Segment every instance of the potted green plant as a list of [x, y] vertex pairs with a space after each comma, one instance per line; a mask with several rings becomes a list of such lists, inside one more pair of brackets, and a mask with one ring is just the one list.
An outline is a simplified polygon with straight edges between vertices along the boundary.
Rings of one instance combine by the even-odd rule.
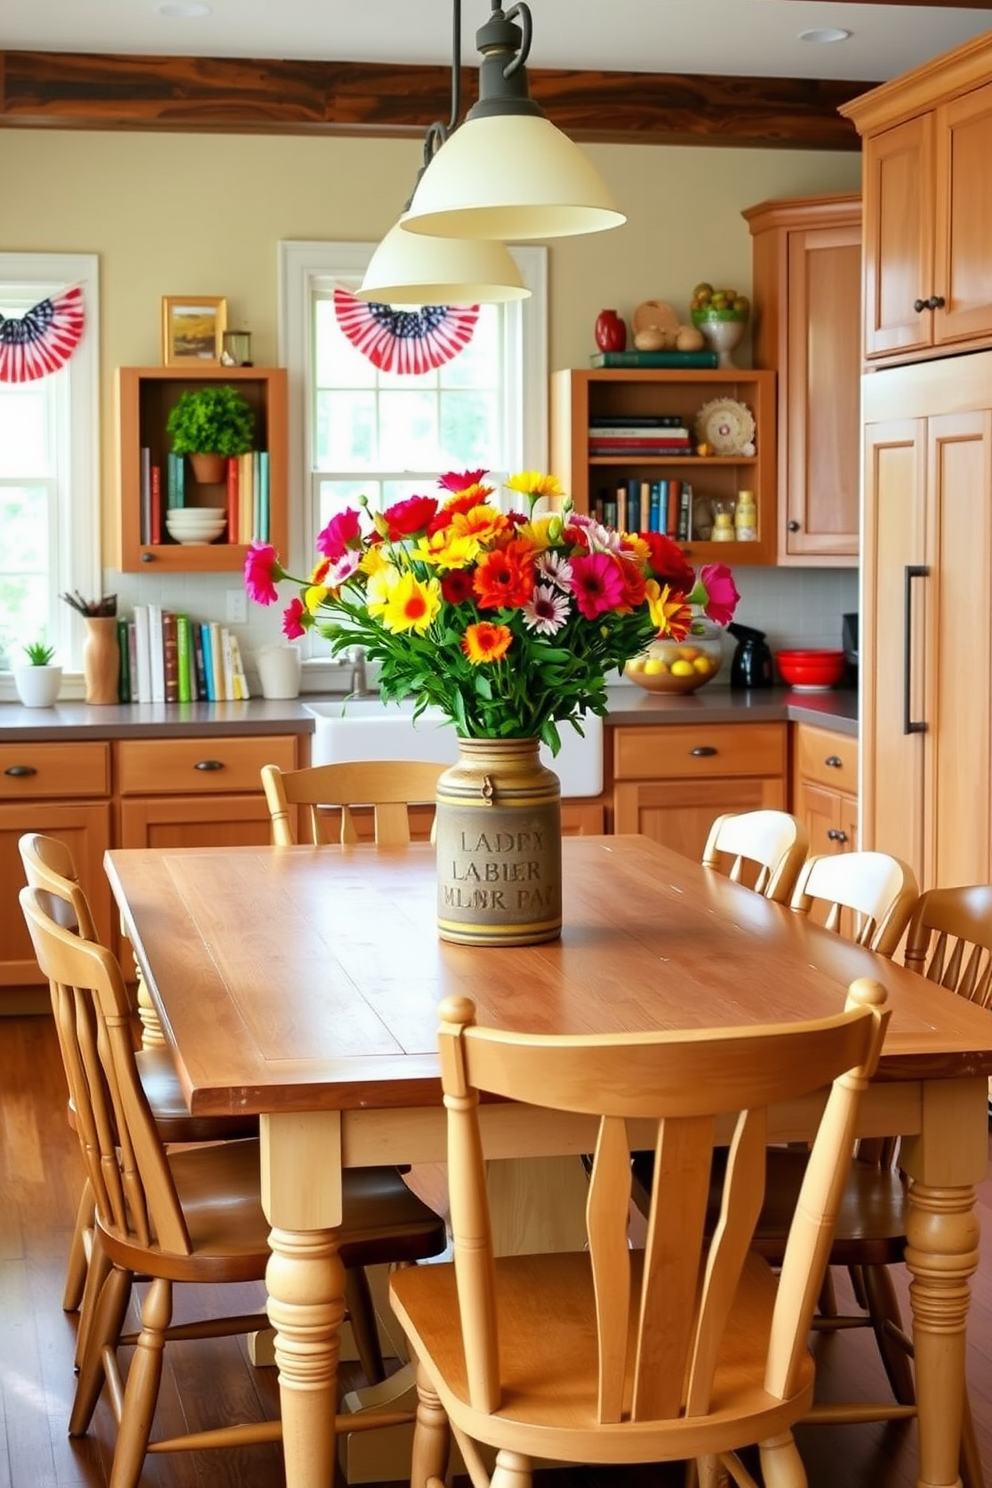
[[29, 663], [13, 667], [15, 687], [22, 704], [27, 707], [51, 707], [56, 702], [61, 685], [62, 667], [52, 663], [55, 648], [41, 641], [35, 641], [24, 645], [23, 649]]
[[247, 399], [232, 386], [212, 384], [182, 393], [168, 416], [167, 429], [175, 453], [190, 456], [196, 478], [203, 483], [214, 483], [224, 480], [226, 458], [248, 452], [253, 446], [254, 412]]

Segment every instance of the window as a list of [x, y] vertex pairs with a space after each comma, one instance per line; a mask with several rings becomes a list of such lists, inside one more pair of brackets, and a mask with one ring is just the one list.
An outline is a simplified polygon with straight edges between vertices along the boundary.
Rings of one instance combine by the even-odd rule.
[[88, 598], [99, 595], [98, 338], [99, 312], [97, 259], [94, 255], [0, 254], [0, 313], [18, 320], [39, 301], [77, 283], [83, 290], [86, 321], [83, 336], [64, 367], [42, 378], [26, 383], [0, 383], [0, 669], [24, 660], [20, 648], [27, 640], [44, 639], [56, 647], [58, 658], [68, 666], [78, 662], [83, 627], [73, 623], [73, 611], [58, 599], [61, 592], [78, 589]]
[[370, 244], [284, 242], [280, 246], [280, 358], [289, 370], [291, 391], [290, 438], [290, 488], [307, 493], [302, 516], [291, 515], [291, 568], [304, 573], [313, 565], [314, 538], [334, 513], [356, 503], [362, 494], [379, 510], [411, 494], [430, 491], [445, 470], [483, 468], [499, 479], [518, 468], [545, 468], [547, 457], [546, 249], [511, 248], [533, 293], [529, 300], [482, 307], [469, 343], [439, 368], [415, 374], [379, 370], [343, 333], [334, 310], [334, 288], [357, 288], [374, 246]]

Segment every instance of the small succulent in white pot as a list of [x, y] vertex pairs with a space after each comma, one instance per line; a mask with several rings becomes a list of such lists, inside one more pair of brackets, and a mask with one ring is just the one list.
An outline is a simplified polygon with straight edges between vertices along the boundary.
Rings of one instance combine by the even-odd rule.
[[22, 705], [29, 707], [51, 707], [56, 703], [61, 684], [62, 667], [53, 663], [55, 649], [43, 641], [34, 641], [23, 646], [23, 650], [28, 659], [28, 664], [13, 667], [15, 687]]

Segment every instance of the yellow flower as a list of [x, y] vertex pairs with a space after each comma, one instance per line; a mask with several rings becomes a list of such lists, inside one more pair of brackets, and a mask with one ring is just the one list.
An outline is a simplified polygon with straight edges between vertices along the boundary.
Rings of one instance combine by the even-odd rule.
[[389, 566], [389, 560], [381, 544], [370, 544], [360, 559], [358, 567], [361, 571], [370, 576]]
[[512, 644], [512, 633], [507, 626], [484, 621], [468, 626], [462, 639], [461, 647], [470, 662], [475, 665], [502, 660]]
[[382, 623], [387, 630], [394, 633], [412, 629], [420, 633], [426, 631], [439, 612], [441, 605], [441, 591], [439, 582], [434, 578], [422, 583], [413, 573], [403, 573], [391, 587], [382, 611]]
[[525, 539], [531, 543], [536, 551], [542, 552], [548, 549], [556, 539], [560, 539], [561, 519], [557, 514], [546, 514], [534, 518], [521, 525], [518, 530], [518, 537]]
[[306, 588], [303, 598], [306, 609], [312, 615], [316, 614], [319, 607], [324, 601], [330, 591], [325, 585], [313, 585]]
[[399, 571], [391, 564], [387, 563], [376, 568], [369, 578], [366, 591], [366, 604], [369, 614], [374, 617], [382, 617], [389, 599], [390, 593], [399, 581], [400, 577]]
[[688, 633], [692, 620], [692, 610], [681, 593], [673, 593], [668, 585], [659, 586], [656, 580], [651, 579], [646, 582], [645, 592], [652, 621], [656, 626], [660, 635], [669, 636], [677, 640], [683, 640]]
[[510, 477], [506, 483], [507, 488], [532, 498], [564, 496], [564, 491], [560, 481], [556, 476], [535, 471], [524, 471]]
[[448, 570], [466, 568], [476, 560], [482, 547], [481, 539], [475, 534], [456, 531], [452, 525], [419, 540], [416, 556], [428, 564], [440, 566]]

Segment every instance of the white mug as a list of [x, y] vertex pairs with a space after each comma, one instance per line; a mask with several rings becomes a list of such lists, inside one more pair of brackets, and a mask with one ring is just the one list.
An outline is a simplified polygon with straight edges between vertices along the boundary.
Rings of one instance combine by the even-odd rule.
[[267, 699], [288, 699], [298, 697], [300, 689], [301, 663], [299, 650], [291, 646], [276, 644], [258, 649], [255, 656], [263, 697]]

